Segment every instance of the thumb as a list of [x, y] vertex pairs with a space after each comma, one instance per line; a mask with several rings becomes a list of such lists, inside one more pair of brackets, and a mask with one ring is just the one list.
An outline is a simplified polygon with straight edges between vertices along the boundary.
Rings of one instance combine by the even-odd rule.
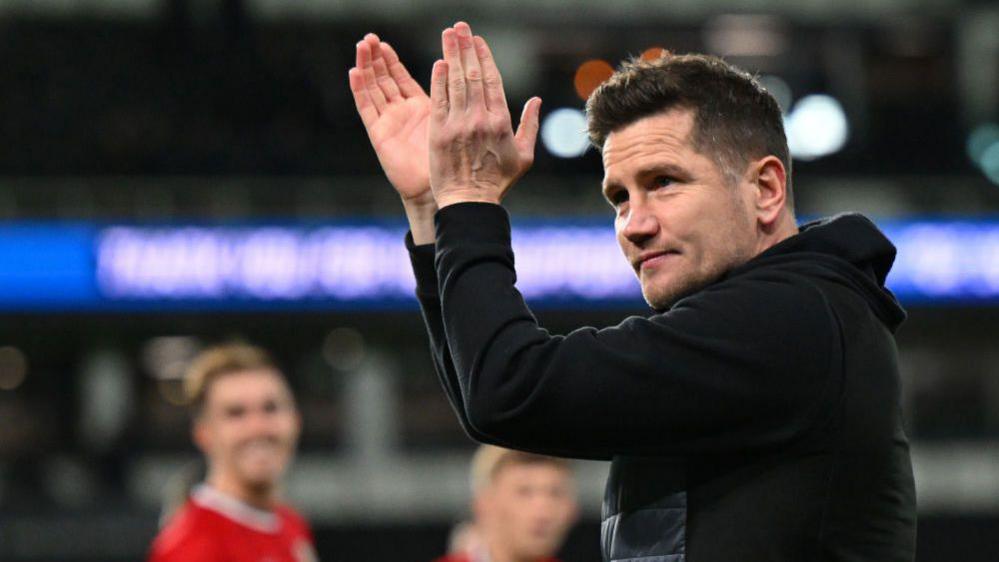
[[540, 110], [542, 102], [541, 98], [535, 96], [528, 100], [525, 105], [522, 114], [515, 136], [515, 143], [522, 160], [533, 162], [534, 150], [539, 129]]

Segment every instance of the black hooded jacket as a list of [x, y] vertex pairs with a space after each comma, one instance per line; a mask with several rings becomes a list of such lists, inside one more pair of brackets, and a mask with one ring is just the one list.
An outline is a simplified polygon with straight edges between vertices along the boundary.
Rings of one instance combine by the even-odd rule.
[[437, 245], [416, 246], [406, 237], [438, 375], [464, 430], [477, 441], [552, 455], [612, 461], [603, 507], [602, 550], [607, 562], [912, 561], [915, 547], [915, 494], [908, 444], [900, 421], [900, 386], [893, 332], [906, 315], [883, 283], [896, 254], [893, 246], [867, 218], [851, 214], [813, 223], [660, 314], [628, 318], [610, 329], [582, 328], [564, 336], [552, 335], [539, 326], [517, 290], [507, 213], [497, 205], [466, 203], [447, 207], [437, 214]]

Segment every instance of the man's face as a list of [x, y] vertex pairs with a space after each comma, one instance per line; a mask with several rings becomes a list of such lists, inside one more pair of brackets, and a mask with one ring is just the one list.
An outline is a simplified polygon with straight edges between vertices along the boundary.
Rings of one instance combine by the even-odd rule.
[[667, 309], [680, 298], [709, 284], [728, 270], [750, 259], [755, 249], [754, 233], [755, 223], [743, 184], [732, 185], [712, 159], [694, 149], [691, 139], [695, 113], [688, 109], [673, 109], [640, 120], [608, 135], [603, 148], [605, 175], [602, 192], [615, 209], [615, 231], [622, 250], [637, 274], [646, 301], [656, 310]]
[[501, 467], [490, 485], [482, 491], [477, 501], [478, 514], [484, 531], [490, 535], [486, 540], [488, 544], [500, 544], [518, 560], [530, 560], [553, 556], [560, 547], [577, 514], [574, 486], [571, 475], [566, 469], [548, 463], [530, 463], [526, 464], [512, 464]]
[[212, 471], [216, 471], [242, 488], [255, 491], [268, 490], [276, 485], [292, 457], [300, 429], [300, 421], [289, 389], [283, 379], [271, 370], [261, 369], [222, 375], [213, 381], [207, 392], [202, 413], [195, 425], [195, 436], [197, 443], [207, 456]]

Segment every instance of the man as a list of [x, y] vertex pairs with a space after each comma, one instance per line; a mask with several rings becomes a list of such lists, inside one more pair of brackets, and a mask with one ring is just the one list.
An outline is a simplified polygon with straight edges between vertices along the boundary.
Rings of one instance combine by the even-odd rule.
[[206, 350], [193, 361], [184, 380], [193, 415], [193, 440], [206, 457], [208, 468], [206, 482], [195, 487], [178, 512], [171, 517], [153, 543], [149, 562], [312, 562], [316, 560], [311, 532], [303, 518], [279, 499], [279, 482], [293, 456], [301, 425], [292, 394], [283, 374], [262, 349], [236, 342]]
[[408, 243], [438, 374], [463, 427], [476, 440], [540, 453], [612, 460], [604, 505], [602, 543], [605, 561], [655, 562], [770, 561], [910, 561], [914, 558], [915, 498], [908, 444], [901, 425], [898, 372], [893, 334], [905, 314], [884, 284], [895, 249], [867, 218], [850, 214], [796, 228], [789, 181], [790, 161], [778, 105], [750, 76], [711, 56], [687, 55], [627, 63], [587, 100], [589, 134], [604, 158], [603, 192], [614, 210], [617, 239], [655, 314], [603, 329], [585, 328], [557, 337], [540, 328], [516, 290], [508, 218], [499, 202], [531, 162], [538, 120], [538, 99], [529, 100], [516, 133], [512, 130], [501, 79], [486, 43], [460, 22], [442, 33], [444, 59], [434, 63], [429, 99], [414, 85], [393, 51], [371, 35], [358, 45], [358, 61], [349, 78], [358, 108], [386, 174], [402, 197], [411, 226]]
[[484, 445], [476, 453], [473, 459], [471, 474], [475, 540], [458, 552], [454, 552], [434, 562], [558, 562], [553, 557], [577, 515], [573, 478], [568, 462], [561, 459]]

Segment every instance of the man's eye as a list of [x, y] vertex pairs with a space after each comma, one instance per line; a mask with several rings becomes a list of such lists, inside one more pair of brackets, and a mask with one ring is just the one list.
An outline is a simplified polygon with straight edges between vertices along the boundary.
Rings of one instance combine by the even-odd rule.
[[609, 200], [615, 208], [628, 200], [628, 195], [627, 191], [622, 190], [618, 190], [610, 194]]
[[673, 182], [672, 178], [665, 176], [658, 176], [655, 180], [654, 184], [656, 188], [660, 188], [669, 187]]

